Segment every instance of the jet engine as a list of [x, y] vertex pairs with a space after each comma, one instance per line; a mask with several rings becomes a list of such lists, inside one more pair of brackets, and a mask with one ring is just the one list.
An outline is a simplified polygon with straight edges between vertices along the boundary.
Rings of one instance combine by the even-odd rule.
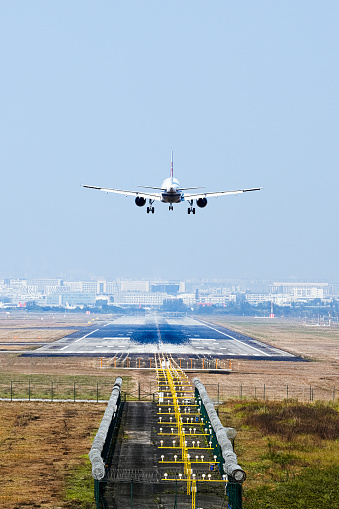
[[139, 207], [141, 207], [145, 205], [146, 203], [146, 199], [144, 197], [138, 196], [135, 199], [135, 204]]
[[196, 202], [198, 207], [203, 208], [207, 205], [207, 200], [204, 196], [204, 198], [200, 198], [196, 200], [198, 201]]

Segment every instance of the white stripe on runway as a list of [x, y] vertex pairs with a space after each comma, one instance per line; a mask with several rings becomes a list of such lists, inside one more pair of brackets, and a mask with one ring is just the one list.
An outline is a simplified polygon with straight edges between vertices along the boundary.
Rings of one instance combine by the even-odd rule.
[[96, 332], [100, 329], [95, 329], [97, 330], [91, 331], [91, 332], [76, 340], [74, 343], [78, 342], [83, 339], [87, 337], [95, 332]]
[[251, 348], [259, 352], [260, 352], [260, 354], [268, 356], [272, 356], [271, 355], [258, 349], [243, 342], [231, 336], [230, 335], [220, 331], [208, 325], [204, 324], [202, 324], [209, 328], [234, 340], [249, 348]]
[[216, 339], [212, 338], [189, 338], [190, 341], [217, 341]]
[[102, 338], [105, 340], [110, 340], [108, 339], [115, 340], [130, 340], [130, 337], [123, 337], [120, 336], [116, 337], [106, 337]]
[[92, 331], [84, 336], [71, 343], [60, 349], [60, 351], [65, 349], [74, 344], [75, 343], [76, 343], [90, 335], [93, 334], [93, 333], [98, 331], [100, 329], [95, 329], [97, 330]]

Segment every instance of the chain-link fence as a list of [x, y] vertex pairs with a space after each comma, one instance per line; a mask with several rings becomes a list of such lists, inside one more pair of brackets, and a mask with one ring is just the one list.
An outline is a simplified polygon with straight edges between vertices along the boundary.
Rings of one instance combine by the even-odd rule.
[[[108, 401], [112, 388], [112, 382], [106, 382], [99, 380], [95, 382], [79, 382], [75, 380], [71, 382], [50, 380], [51, 381], [21, 380], [13, 380], [0, 381], [0, 400], [13, 401], [23, 400], [24, 401], [32, 401], [36, 400], [47, 401], [81, 401], [104, 402]], [[124, 383], [124, 393], [128, 401], [138, 400], [141, 401], [153, 401], [157, 386], [155, 381], [140, 383], [133, 383]]]
[[[0, 380], [0, 400], [13, 401], [17, 400], [70, 401], [84, 401], [99, 402], [108, 401], [111, 393], [112, 383], [100, 380], [87, 382], [50, 380], [45, 381], [27, 380], [13, 380]], [[331, 402], [337, 400], [339, 393], [339, 388], [333, 387], [324, 387], [309, 385], [299, 386], [288, 384], [267, 385], [239, 384], [230, 384], [216, 383], [212, 384], [204, 383], [211, 399], [217, 404], [233, 398], [241, 399], [276, 400], [292, 399], [302, 402], [313, 402], [318, 400]], [[157, 390], [156, 381], [144, 381], [140, 382], [128, 380], [128, 382], [124, 382], [123, 391], [126, 396], [127, 401], [153, 401]]]
[[324, 401], [335, 401], [339, 397], [338, 390], [335, 386], [329, 387], [321, 387], [314, 385], [307, 385], [299, 386], [288, 384], [279, 384], [275, 385], [267, 384], [260, 385], [250, 384], [239, 384], [235, 385], [223, 384], [212, 384], [204, 383], [209, 395], [213, 399], [215, 403], [221, 403], [229, 399], [246, 399], [271, 400], [281, 401], [285, 399], [291, 399], [303, 402], [311, 402], [319, 400]]

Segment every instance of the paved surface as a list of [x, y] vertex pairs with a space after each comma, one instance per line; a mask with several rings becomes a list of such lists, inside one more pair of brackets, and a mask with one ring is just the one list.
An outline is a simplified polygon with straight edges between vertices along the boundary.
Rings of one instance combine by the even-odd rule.
[[[159, 507], [155, 500], [154, 486], [158, 481], [157, 468], [158, 462], [157, 449], [152, 439], [152, 432], [156, 419], [156, 412], [155, 405], [151, 403], [129, 402], [125, 403], [121, 429], [113, 457], [105, 494], [106, 502], [109, 508], [124, 509], [131, 507], [131, 496], [133, 500], [133, 508], [147, 509]], [[131, 478], [134, 480], [131, 486]]]
[[[161, 463], [161, 452], [158, 448], [159, 444], [159, 438], [156, 432], [157, 416], [157, 407], [155, 403], [137, 402], [126, 402], [124, 408], [123, 417], [120, 427], [120, 431], [115, 449], [104, 495], [107, 509], [126, 509], [132, 507], [136, 509], [173, 509], [177, 491], [177, 507], [181, 509], [192, 509], [191, 496], [185, 495], [186, 487], [185, 483], [165, 482], [161, 480], [166, 472], [182, 472], [182, 466], [179, 468], [169, 467], [169, 464]], [[220, 490], [214, 485], [212, 490], [208, 493], [201, 482], [198, 488], [199, 507], [218, 509], [221, 508], [225, 509], [225, 500], [219, 497]], [[180, 449], [170, 452], [166, 450], [169, 457], [176, 452], [180, 457]]]
[[57, 341], [25, 354], [31, 356], [94, 356], [115, 357], [120, 360], [127, 356], [131, 357], [139, 355], [149, 357], [161, 352], [180, 357], [190, 356], [196, 358], [246, 358], [280, 360], [298, 360], [291, 354], [260, 342], [252, 338], [222, 327], [208, 324], [187, 317], [179, 318], [167, 318], [155, 315], [148, 316], [125, 316], [100, 326], [93, 325], [82, 329]]

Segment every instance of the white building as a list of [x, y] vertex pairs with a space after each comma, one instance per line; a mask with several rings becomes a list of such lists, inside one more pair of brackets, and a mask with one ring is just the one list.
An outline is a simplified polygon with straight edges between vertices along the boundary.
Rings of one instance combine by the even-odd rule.
[[114, 295], [114, 304], [121, 305], [131, 305], [154, 306], [161, 306], [165, 300], [170, 298], [169, 294], [157, 292], [158, 293], [125, 292], [120, 292]]
[[236, 295], [234, 294], [220, 294], [222, 295], [214, 294], [209, 294], [207, 295], [200, 295], [199, 297], [198, 304], [222, 305], [226, 304], [230, 302], [236, 302]]
[[312, 300], [317, 298], [319, 299], [323, 299], [324, 297], [324, 290], [323, 288], [315, 287], [306, 287], [298, 288], [300, 287], [295, 287], [292, 289], [292, 293], [294, 300]]
[[332, 285], [325, 283], [313, 283], [283, 282], [274, 282], [269, 288], [270, 293], [274, 294], [278, 293], [295, 295], [302, 296], [310, 298], [322, 298], [320, 297], [312, 297], [311, 293], [307, 293], [311, 290], [323, 290], [323, 296], [327, 296], [332, 294]]
[[141, 292], [145, 293], [150, 291], [150, 285], [149, 281], [130, 281], [126, 280], [128, 281], [118, 281], [121, 293], [122, 292]]
[[182, 299], [183, 303], [186, 305], [190, 306], [196, 303], [196, 297], [195, 293], [182, 293], [178, 295], [178, 299]]

